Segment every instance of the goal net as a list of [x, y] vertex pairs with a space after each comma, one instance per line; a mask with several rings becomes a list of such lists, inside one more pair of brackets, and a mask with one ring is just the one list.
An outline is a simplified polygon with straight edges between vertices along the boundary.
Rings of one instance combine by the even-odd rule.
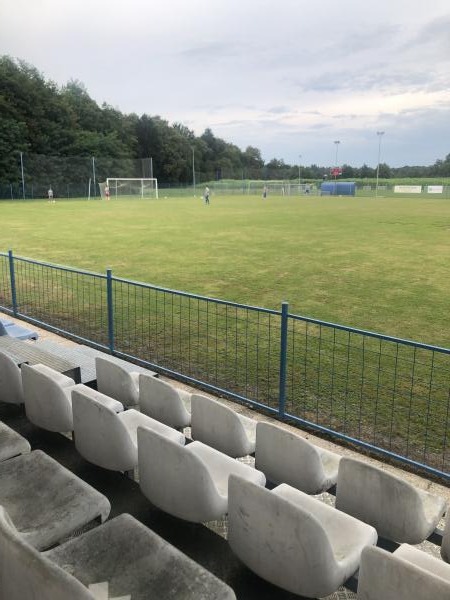
[[156, 178], [107, 178], [106, 183], [102, 186], [100, 186], [102, 198], [105, 198], [105, 188], [108, 187], [111, 198], [118, 197], [123, 197], [127, 196], [143, 198], [158, 198], [158, 186]]

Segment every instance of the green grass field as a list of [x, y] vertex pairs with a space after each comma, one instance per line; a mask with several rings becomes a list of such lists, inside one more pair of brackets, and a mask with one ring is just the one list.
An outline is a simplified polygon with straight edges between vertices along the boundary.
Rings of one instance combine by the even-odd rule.
[[450, 244], [450, 200], [411, 197], [391, 198], [292, 198], [270, 197], [264, 201], [259, 197], [238, 196], [222, 197], [213, 195], [210, 207], [204, 206], [200, 199], [174, 198], [155, 200], [67, 201], [1, 202], [2, 242], [0, 250], [13, 249], [14, 254], [100, 272], [110, 267], [115, 275], [176, 289], [269, 308], [279, 308], [281, 301], [288, 300], [291, 312], [356, 327], [446, 347], [450, 346], [448, 319]]

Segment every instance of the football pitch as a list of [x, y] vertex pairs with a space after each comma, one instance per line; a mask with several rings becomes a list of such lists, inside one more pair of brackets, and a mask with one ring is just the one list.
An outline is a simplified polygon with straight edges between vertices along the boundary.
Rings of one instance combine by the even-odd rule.
[[44, 201], [0, 201], [2, 251], [12, 250], [16, 255], [102, 273], [110, 267], [114, 275], [179, 290], [262, 307], [279, 309], [282, 301], [289, 301], [290, 312], [350, 326], [450, 348], [450, 330], [448, 326], [448, 305], [450, 294], [450, 200], [407, 197], [392, 198], [290, 197], [212, 196], [210, 206], [205, 206], [200, 198], [165, 198], [162, 190], [160, 200], [123, 199], [107, 202], [96, 200], [58, 200], [54, 205]]

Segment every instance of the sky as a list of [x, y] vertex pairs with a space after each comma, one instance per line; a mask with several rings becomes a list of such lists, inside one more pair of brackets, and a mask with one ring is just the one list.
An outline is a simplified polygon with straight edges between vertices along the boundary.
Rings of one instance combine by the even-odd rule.
[[0, 0], [0, 54], [22, 59], [37, 68], [45, 78], [62, 86], [70, 80], [79, 80], [100, 105], [105, 102], [125, 113], [158, 115], [170, 122], [181, 122], [199, 135], [206, 129], [243, 149], [250, 145], [259, 148], [265, 161], [276, 158], [295, 165], [377, 165], [379, 159], [393, 167], [408, 165], [430, 165], [450, 154], [450, 5], [448, 0], [317, 0], [120, 0]]

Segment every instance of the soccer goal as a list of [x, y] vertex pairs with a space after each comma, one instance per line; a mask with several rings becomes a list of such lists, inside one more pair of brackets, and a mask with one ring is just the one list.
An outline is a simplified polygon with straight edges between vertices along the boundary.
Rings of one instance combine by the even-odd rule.
[[154, 198], [158, 199], [158, 184], [156, 178], [107, 178], [106, 185], [109, 189], [110, 195], [112, 197], [120, 197], [131, 196], [143, 198]]

